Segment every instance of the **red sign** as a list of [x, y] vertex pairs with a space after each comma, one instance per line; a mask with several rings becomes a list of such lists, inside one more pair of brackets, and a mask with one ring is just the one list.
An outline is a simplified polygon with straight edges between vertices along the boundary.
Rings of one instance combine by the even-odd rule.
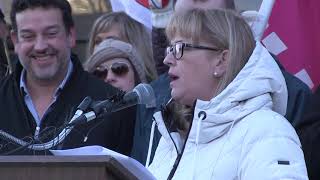
[[265, 35], [262, 41], [269, 51], [276, 55], [286, 70], [298, 77], [303, 81], [311, 88], [316, 88], [320, 83], [320, 5], [320, 0], [276, 0], [269, 21], [269, 25], [266, 30]]

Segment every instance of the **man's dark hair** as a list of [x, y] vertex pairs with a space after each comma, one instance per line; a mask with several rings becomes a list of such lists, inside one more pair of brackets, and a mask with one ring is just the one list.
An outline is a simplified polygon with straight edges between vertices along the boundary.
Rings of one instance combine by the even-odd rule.
[[16, 14], [26, 10], [28, 9], [32, 9], [40, 7], [41, 8], [56, 8], [60, 9], [62, 13], [63, 21], [66, 30], [68, 33], [73, 26], [74, 28], [74, 22], [72, 16], [72, 10], [70, 5], [68, 1], [66, 0], [13, 0], [11, 8], [10, 18], [11, 18], [12, 27], [14, 31], [17, 31], [16, 16]]

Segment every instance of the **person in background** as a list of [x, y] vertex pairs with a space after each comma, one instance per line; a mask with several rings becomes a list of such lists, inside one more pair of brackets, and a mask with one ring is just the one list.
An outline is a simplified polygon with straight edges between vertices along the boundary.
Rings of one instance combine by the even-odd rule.
[[320, 85], [315, 91], [308, 106], [305, 114], [304, 115], [303, 123], [297, 131], [298, 134], [302, 145], [302, 149], [303, 149], [307, 167], [309, 178], [311, 180], [319, 180], [320, 178], [320, 173], [319, 169], [320, 161], [320, 109]]
[[93, 53], [89, 58], [84, 66], [87, 71], [115, 87], [127, 92], [132, 90], [136, 85], [147, 82], [146, 77], [146, 72], [144, 63], [141, 57], [137, 52], [132, 45], [122, 41], [110, 38], [104, 40], [98, 45], [96, 47]]
[[162, 135], [152, 163], [148, 168], [157, 179], [308, 179], [304, 158], [299, 139], [293, 127], [283, 116], [286, 112], [287, 102], [287, 89], [285, 80], [277, 64], [269, 53], [260, 42], [255, 42], [251, 28], [241, 16], [231, 11], [225, 10], [205, 10], [195, 9], [174, 14], [166, 29], [170, 45], [167, 49], [164, 63], [169, 66], [169, 73], [172, 99], [163, 110], [154, 114], [159, 130]]
[[119, 39], [132, 45], [137, 51], [141, 56], [146, 68], [146, 75], [148, 82], [152, 81], [152, 80], [156, 79], [157, 75], [153, 58], [152, 53], [152, 49], [150, 33], [149, 33], [144, 25], [138, 22], [123, 12], [112, 12], [101, 16], [96, 20], [90, 33], [89, 43], [88, 48], [88, 57], [94, 52], [95, 47], [105, 39], [111, 37]]
[[6, 38], [9, 34], [7, 25], [5, 19], [5, 17], [1, 9], [0, 10], [0, 38], [2, 39]]
[[0, 78], [5, 76], [6, 75], [8, 70], [8, 66], [7, 55], [5, 51], [5, 44], [6, 38], [7, 38], [9, 34], [7, 25], [5, 19], [5, 17], [1, 9], [0, 10]]
[[[5, 77], [0, 83], [0, 111], [2, 115], [0, 123], [1, 130], [27, 142], [26, 143], [32, 145], [50, 141], [67, 125], [77, 110], [77, 106], [88, 96], [95, 101], [105, 100], [122, 93], [115, 88], [84, 71], [80, 62], [71, 52], [71, 48], [75, 46], [75, 30], [71, 7], [67, 0], [13, 0], [11, 10], [12, 31], [11, 36], [19, 61], [15, 66], [13, 73]], [[119, 112], [106, 115], [100, 114], [96, 120], [74, 126], [70, 133], [59, 146], [53, 148], [65, 149], [89, 145], [100, 145], [123, 154], [129, 154], [132, 146], [132, 140], [135, 117], [135, 108], [130, 108]], [[46, 154], [51, 152], [45, 151], [34, 151], [17, 145], [1, 136], [0, 143], [0, 154], [17, 154], [21, 155], [32, 154]]]

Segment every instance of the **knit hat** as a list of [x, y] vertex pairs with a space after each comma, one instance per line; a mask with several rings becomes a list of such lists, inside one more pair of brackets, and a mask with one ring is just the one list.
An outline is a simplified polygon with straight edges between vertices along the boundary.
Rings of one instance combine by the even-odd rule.
[[92, 73], [96, 68], [98, 66], [104, 62], [105, 62], [114, 58], [123, 58], [128, 59], [134, 69], [136, 75], [138, 75], [141, 82], [141, 83], [145, 83], [147, 82], [146, 77], [146, 68], [144, 62], [143, 62], [141, 57], [131, 44], [119, 40], [108, 38], [100, 43], [95, 49], [93, 53], [89, 58], [85, 65], [84, 66], [86, 70], [90, 73]]

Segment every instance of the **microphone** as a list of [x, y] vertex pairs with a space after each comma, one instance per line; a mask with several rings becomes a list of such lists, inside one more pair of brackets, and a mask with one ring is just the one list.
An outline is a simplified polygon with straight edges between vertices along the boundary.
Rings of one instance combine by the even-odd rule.
[[93, 100], [89, 97], [87, 97], [89, 96], [85, 97], [81, 103], [79, 104], [75, 113], [75, 118], [76, 118], [82, 114], [88, 109], [91, 104]]
[[74, 115], [71, 119], [69, 123], [67, 124], [70, 124], [75, 120], [81, 116], [84, 112], [88, 110], [88, 109], [91, 105], [93, 101], [91, 97], [87, 96], [87, 98], [86, 96], [78, 106]]
[[146, 105], [147, 108], [151, 108], [156, 107], [156, 102], [155, 95], [153, 89], [149, 84], [148, 84], [143, 83], [139, 84], [130, 92], [124, 95], [123, 100], [126, 101], [130, 102], [132, 100], [136, 101], [136, 104], [133, 105], [139, 104], [143, 104]]
[[156, 107], [156, 104], [155, 95], [152, 87], [148, 84], [141, 83], [136, 86], [133, 90], [123, 95], [123, 97], [119, 99], [114, 101], [109, 99], [95, 103], [94, 104], [91, 111], [81, 115], [73, 121], [68, 124], [68, 126], [73, 126], [77, 124], [80, 124], [88, 122], [94, 119], [99, 115], [104, 112], [111, 113], [119, 111], [138, 104], [144, 104], [148, 108]]
[[88, 97], [88, 96], [84, 98], [82, 102], [78, 105], [77, 109], [83, 111], [83, 112], [87, 110], [87, 109], [90, 105], [92, 101], [91, 97]]

